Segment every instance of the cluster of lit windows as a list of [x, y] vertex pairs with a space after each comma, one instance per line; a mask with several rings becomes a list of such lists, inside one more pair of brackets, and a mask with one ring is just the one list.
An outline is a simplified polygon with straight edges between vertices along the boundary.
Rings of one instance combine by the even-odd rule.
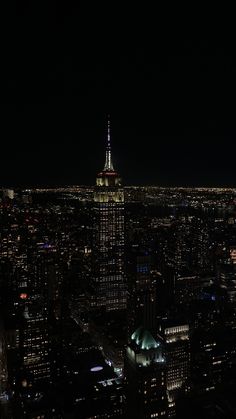
[[165, 329], [165, 334], [167, 335], [177, 333], [184, 332], [188, 332], [189, 330], [189, 326], [187, 325], [182, 325], [184, 326], [179, 326], [168, 328]]
[[167, 389], [169, 390], [173, 390], [177, 388], [181, 388], [183, 384], [183, 380], [181, 378], [180, 380], [176, 379], [174, 381], [174, 379], [172, 380], [171, 381], [167, 383]]

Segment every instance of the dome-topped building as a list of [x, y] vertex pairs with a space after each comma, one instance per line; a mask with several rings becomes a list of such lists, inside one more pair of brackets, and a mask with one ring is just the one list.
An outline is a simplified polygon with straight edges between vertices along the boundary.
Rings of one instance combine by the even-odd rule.
[[127, 417], [146, 418], [158, 417], [167, 418], [167, 404], [166, 381], [166, 364], [163, 352], [162, 338], [159, 335], [156, 340], [149, 330], [141, 326], [131, 334], [130, 342], [126, 349], [125, 360], [125, 364], [126, 400], [126, 405]]
[[135, 341], [136, 345], [137, 345], [142, 349], [151, 349], [156, 348], [160, 346], [160, 343], [156, 341], [150, 332], [150, 331], [141, 326], [132, 334], [131, 339], [133, 341]]
[[163, 354], [162, 343], [162, 338], [158, 336], [158, 340], [155, 340], [150, 331], [146, 329], [141, 325], [131, 336], [130, 344], [127, 349], [127, 353], [135, 362], [141, 366], [147, 366], [153, 363], [164, 363], [165, 361]]

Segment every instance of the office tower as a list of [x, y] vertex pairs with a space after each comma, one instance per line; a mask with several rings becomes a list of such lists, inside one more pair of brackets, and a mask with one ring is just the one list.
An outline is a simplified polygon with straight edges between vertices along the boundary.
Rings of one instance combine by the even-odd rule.
[[171, 233], [168, 238], [169, 242], [167, 246], [167, 255], [164, 254], [166, 262], [177, 270], [189, 269], [200, 270], [204, 270], [209, 264], [209, 235], [207, 223], [202, 219], [192, 216], [190, 216], [177, 218], [175, 223], [171, 226], [170, 233]]
[[47, 269], [44, 258], [40, 255], [32, 255], [30, 273], [18, 272], [18, 299], [17, 303], [19, 320], [18, 324], [19, 330], [19, 351], [21, 359], [21, 372], [17, 378], [23, 387], [34, 384], [36, 381], [43, 380], [50, 377], [49, 342], [49, 332], [48, 328], [49, 314], [48, 296]]
[[156, 310], [157, 300], [156, 295], [157, 279], [151, 272], [151, 258], [150, 251], [141, 248], [137, 245], [134, 245], [128, 254], [127, 259], [128, 294], [128, 337], [140, 325], [149, 330], [155, 335], [156, 331]]
[[55, 326], [60, 326], [63, 314], [62, 293], [62, 285], [63, 273], [65, 273], [64, 265], [62, 262], [60, 253], [54, 245], [47, 242], [36, 243], [28, 255], [28, 259], [29, 267], [27, 272], [20, 271], [18, 276], [19, 304], [19, 310], [21, 317], [21, 322], [19, 326], [20, 334], [20, 344], [23, 366], [22, 371], [25, 373], [24, 382], [34, 383], [40, 381], [51, 378], [51, 365], [50, 354], [52, 347], [52, 342], [51, 340], [56, 332]]
[[6, 344], [6, 338], [4, 326], [1, 316], [1, 312], [0, 315], [0, 397], [5, 391], [7, 387], [7, 381], [8, 377], [7, 370], [7, 363]]
[[6, 336], [4, 324], [4, 314], [5, 309], [4, 304], [4, 296], [6, 299], [6, 285], [4, 279], [4, 273], [5, 268], [4, 263], [0, 263], [0, 399], [1, 401], [1, 396], [4, 391], [5, 391], [7, 383], [7, 367], [6, 346], [7, 348], [6, 341]]
[[175, 273], [174, 279], [175, 283], [174, 291], [175, 293], [174, 297], [176, 303], [181, 305], [183, 304], [187, 305], [192, 303], [190, 302], [198, 300], [204, 295], [206, 295], [207, 290], [213, 283], [214, 277], [209, 275], [207, 276], [194, 275], [188, 272], [180, 271]]
[[235, 350], [235, 344], [236, 336], [235, 329], [222, 324], [223, 325], [213, 325], [209, 328], [200, 328], [194, 332], [191, 339], [192, 379], [192, 384], [196, 393], [200, 394], [215, 391], [223, 383], [235, 376], [234, 364]]
[[167, 370], [166, 382], [168, 401], [168, 417], [175, 417], [175, 405], [178, 398], [188, 390], [188, 382], [190, 371], [190, 355], [189, 332], [189, 325], [181, 322], [169, 320], [163, 320], [161, 327], [161, 334], [163, 338], [165, 347], [165, 354]]
[[2, 191], [2, 195], [4, 200], [13, 200], [14, 198], [14, 190], [12, 189], [3, 188]]
[[236, 264], [236, 247], [235, 245], [233, 246], [234, 245], [230, 246], [229, 253], [230, 251], [230, 259], [233, 264]]
[[166, 363], [163, 354], [163, 347], [162, 340], [159, 336], [156, 341], [147, 329], [140, 327], [131, 336], [129, 345], [127, 346], [125, 356], [125, 372], [126, 418], [133, 418], [141, 419], [152, 418], [167, 418], [167, 412], [166, 381]]
[[24, 238], [24, 246], [22, 238], [21, 252], [24, 256], [23, 261], [15, 266], [11, 281], [11, 298], [8, 303], [11, 310], [6, 310], [8, 333], [7, 331], [8, 354], [10, 360], [9, 379], [10, 385], [20, 390], [30, 388], [37, 382], [47, 380], [51, 377], [50, 358], [50, 322], [53, 318], [57, 319], [60, 315], [60, 308], [59, 299], [61, 279], [61, 268], [58, 262], [55, 247], [47, 243], [37, 242], [37, 237], [32, 237], [25, 233]]
[[103, 306], [107, 312], [124, 309], [126, 308], [126, 288], [124, 272], [124, 193], [119, 175], [114, 169], [111, 156], [110, 135], [110, 122], [108, 119], [107, 141], [106, 156], [104, 168], [97, 176], [94, 194], [94, 243], [93, 247], [94, 257], [93, 280], [93, 289], [95, 293], [95, 300], [92, 304], [95, 308]]
[[227, 302], [231, 304], [234, 308], [235, 310], [236, 306], [236, 266], [234, 262], [230, 262], [232, 263], [225, 264], [221, 264], [218, 269], [218, 280], [220, 289], [223, 296]]

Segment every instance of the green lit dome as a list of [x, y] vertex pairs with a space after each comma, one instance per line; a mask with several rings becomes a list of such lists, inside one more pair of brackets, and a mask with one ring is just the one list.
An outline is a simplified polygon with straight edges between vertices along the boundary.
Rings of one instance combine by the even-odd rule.
[[131, 339], [135, 341], [138, 346], [142, 349], [148, 349], [157, 348], [160, 344], [154, 339], [152, 335], [148, 330], [141, 326], [132, 334]]

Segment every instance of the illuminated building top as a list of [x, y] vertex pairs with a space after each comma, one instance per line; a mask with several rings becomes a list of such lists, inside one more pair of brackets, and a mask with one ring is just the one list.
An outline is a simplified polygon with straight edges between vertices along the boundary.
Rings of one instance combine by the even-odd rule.
[[107, 131], [107, 139], [106, 156], [105, 163], [103, 171], [106, 172], [113, 172], [114, 170], [113, 164], [112, 162], [111, 151], [110, 134], [110, 120], [108, 116]]
[[140, 366], [147, 367], [154, 364], [165, 363], [165, 359], [162, 352], [162, 338], [158, 335], [158, 341], [156, 341], [148, 330], [141, 326], [132, 334], [131, 339], [131, 344], [128, 346], [127, 351], [128, 356], [132, 361], [137, 363]]
[[110, 138], [110, 120], [108, 117], [107, 128], [107, 139], [106, 154], [104, 167], [102, 171], [98, 173], [96, 182], [97, 186], [120, 186], [121, 184], [121, 180], [118, 174], [114, 169], [113, 163], [112, 160], [111, 145]]
[[141, 347], [141, 349], [149, 349], [156, 348], [161, 345], [159, 344], [153, 337], [149, 331], [141, 326], [132, 334], [131, 339], [137, 343], [135, 344]]

